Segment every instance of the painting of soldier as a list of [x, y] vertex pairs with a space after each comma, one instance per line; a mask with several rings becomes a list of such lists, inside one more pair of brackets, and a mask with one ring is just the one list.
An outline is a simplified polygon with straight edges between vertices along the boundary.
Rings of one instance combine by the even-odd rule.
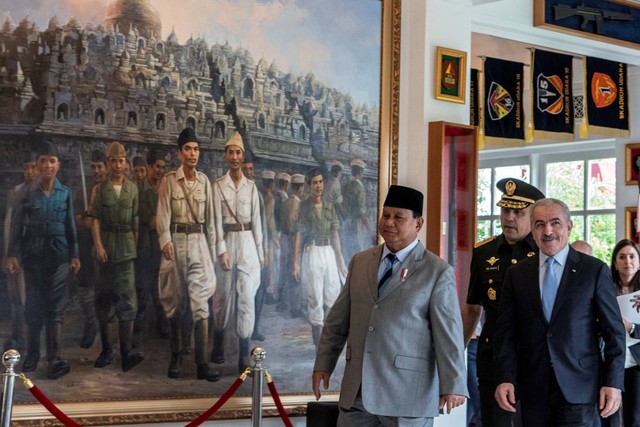
[[309, 197], [300, 203], [296, 225], [296, 230], [294, 248], [293, 271], [294, 276], [301, 284], [307, 299], [307, 319], [311, 326], [313, 343], [317, 346], [325, 317], [335, 301], [341, 288], [340, 275], [346, 278], [347, 270], [342, 253], [338, 232], [340, 224], [336, 211], [332, 204], [322, 199], [324, 188], [324, 180], [322, 172], [318, 167], [306, 172], [306, 182], [309, 188]]

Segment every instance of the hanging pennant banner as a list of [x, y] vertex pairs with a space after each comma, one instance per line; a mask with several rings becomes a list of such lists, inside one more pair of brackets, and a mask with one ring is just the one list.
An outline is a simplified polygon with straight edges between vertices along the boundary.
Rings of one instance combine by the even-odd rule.
[[479, 116], [480, 112], [479, 96], [478, 75], [479, 73], [477, 69], [471, 69], [470, 80], [470, 125], [474, 126], [478, 126], [480, 124], [480, 120]]
[[524, 146], [524, 120], [522, 96], [524, 80], [523, 75], [523, 64], [521, 63], [491, 58], [486, 58], [484, 62], [484, 112], [482, 113], [486, 144], [494, 144], [512, 146]]
[[625, 138], [629, 138], [629, 119], [627, 77], [627, 64], [597, 58], [587, 57], [585, 61], [585, 89], [586, 111], [589, 131], [601, 135]]
[[532, 54], [532, 111], [534, 131], [534, 137], [539, 138], [566, 141], [573, 141], [575, 137], [573, 96], [572, 91], [572, 68], [573, 56], [561, 54], [535, 49]]

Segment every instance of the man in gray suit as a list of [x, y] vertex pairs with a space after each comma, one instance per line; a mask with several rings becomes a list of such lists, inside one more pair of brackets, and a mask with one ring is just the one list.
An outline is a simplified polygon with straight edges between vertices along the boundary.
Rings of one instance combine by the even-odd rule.
[[463, 404], [467, 395], [464, 350], [461, 319], [453, 269], [444, 261], [425, 249], [417, 238], [424, 221], [422, 215], [423, 195], [415, 189], [392, 185], [389, 190], [378, 226], [385, 243], [357, 254], [352, 258], [346, 283], [326, 319], [318, 347], [312, 380], [314, 395], [320, 399], [320, 382], [327, 390], [331, 374], [346, 343], [346, 365], [340, 393], [338, 426], [390, 425], [407, 426], [432, 426], [434, 417], [447, 405], [447, 412]]

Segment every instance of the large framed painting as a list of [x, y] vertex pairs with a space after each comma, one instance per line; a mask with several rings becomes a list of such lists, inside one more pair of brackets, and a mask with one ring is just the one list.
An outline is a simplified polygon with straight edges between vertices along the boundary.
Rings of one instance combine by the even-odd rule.
[[534, 26], [541, 27], [580, 37], [584, 37], [603, 42], [639, 49], [640, 45], [640, 29], [637, 23], [640, 16], [640, 3], [633, 0], [534, 0]]
[[[345, 201], [339, 213], [341, 244], [346, 265], [359, 244], [370, 246], [377, 241], [376, 219], [388, 186], [396, 181], [398, 160], [400, 29], [401, 0], [296, 0], [285, 2], [266, 0], [194, 0], [188, 4], [167, 0], [52, 0], [48, 2], [4, 2], [0, 9], [3, 20], [0, 30], [0, 206], [7, 206], [9, 191], [24, 180], [22, 164], [37, 143], [48, 139], [57, 147], [61, 165], [57, 178], [70, 188], [80, 221], [91, 196], [93, 154], [116, 140], [124, 145], [128, 159], [145, 158], [152, 153], [171, 169], [179, 168], [176, 141], [181, 129], [193, 128], [201, 147], [198, 168], [212, 180], [225, 174], [224, 144], [234, 131], [239, 131], [255, 165], [255, 181], [262, 192], [262, 173], [304, 174], [314, 167], [323, 170], [326, 184], [341, 186]], [[185, 345], [181, 378], [167, 378], [171, 351], [160, 311], [149, 291], [135, 337], [136, 350], [145, 353], [144, 361], [126, 373], [122, 371], [117, 350], [112, 364], [97, 369], [94, 365], [101, 351], [100, 336], [85, 333], [94, 302], [85, 290], [99, 282], [72, 276], [67, 283], [70, 297], [63, 320], [60, 351], [70, 364], [70, 373], [55, 380], [48, 379], [44, 334], [42, 338], [42, 361], [28, 377], [71, 418], [84, 425], [189, 421], [213, 405], [238, 376], [238, 340], [233, 322], [225, 338], [224, 362], [215, 366], [224, 374], [220, 382], [197, 381], [193, 350]], [[306, 299], [298, 299], [298, 311], [281, 307], [283, 273], [274, 273], [282, 263], [269, 260], [271, 285], [257, 321], [260, 331], [249, 344], [266, 349], [265, 364], [290, 414], [302, 414], [311, 396], [310, 379], [315, 352], [311, 327], [305, 316]], [[9, 297], [9, 273], [0, 274], [0, 335], [4, 348], [18, 347], [24, 360], [26, 328], [14, 314], [21, 304]], [[48, 425], [53, 417], [16, 381], [12, 425]], [[348, 192], [353, 166], [365, 168], [358, 178], [364, 189], [364, 216], [360, 228], [350, 231]], [[218, 418], [250, 417], [250, 386], [246, 383], [218, 414]], [[344, 365], [338, 365], [325, 399], [336, 399]], [[91, 242], [80, 251], [86, 268], [94, 263]], [[5, 211], [1, 213], [5, 220], [4, 249], [12, 222]], [[265, 413], [276, 415], [274, 404], [265, 398]], [[118, 327], [111, 327], [112, 340], [117, 347]], [[183, 325], [187, 338], [192, 325]], [[358, 232], [365, 237], [355, 243]], [[343, 165], [339, 175], [335, 165]]]

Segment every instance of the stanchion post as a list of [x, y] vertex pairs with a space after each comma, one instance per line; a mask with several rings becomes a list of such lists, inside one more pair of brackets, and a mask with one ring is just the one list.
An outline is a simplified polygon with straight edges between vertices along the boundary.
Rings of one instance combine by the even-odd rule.
[[262, 405], [263, 383], [264, 376], [263, 373], [264, 369], [262, 365], [262, 362], [265, 358], [266, 351], [261, 347], [257, 347], [252, 350], [251, 355], [254, 364], [252, 368], [252, 413], [252, 427], [261, 427], [262, 421]]
[[11, 349], [4, 352], [2, 358], [3, 363], [6, 367], [6, 371], [3, 375], [3, 388], [2, 411], [2, 427], [10, 427], [11, 423], [14, 385], [16, 374], [13, 368], [20, 362], [20, 355], [18, 351], [13, 349]]

